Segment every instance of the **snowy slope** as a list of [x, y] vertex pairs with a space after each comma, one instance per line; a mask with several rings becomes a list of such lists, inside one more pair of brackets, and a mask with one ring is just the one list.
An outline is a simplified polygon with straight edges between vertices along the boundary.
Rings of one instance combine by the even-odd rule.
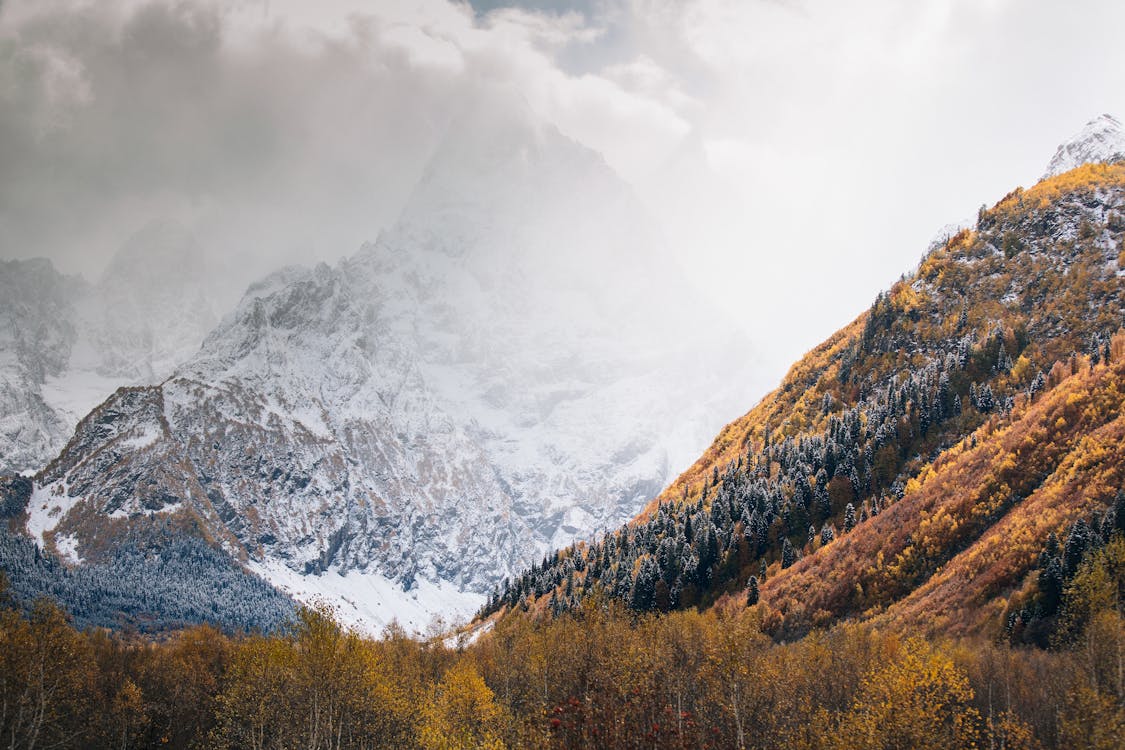
[[46, 382], [65, 373], [76, 337], [73, 298], [86, 290], [81, 280], [61, 276], [46, 259], [0, 262], [0, 373], [0, 474], [37, 468], [61, 448], [75, 423], [60, 415], [47, 400], [43, 387]]
[[1108, 114], [1104, 114], [1087, 123], [1081, 131], [1059, 146], [1041, 179], [1060, 174], [1087, 163], [1116, 161], [1125, 158], [1125, 133], [1119, 120]]
[[75, 538], [74, 555], [87, 556], [94, 536], [112, 525], [191, 510], [219, 542], [269, 580], [302, 598], [322, 596], [337, 604], [345, 618], [375, 630], [394, 616], [420, 628], [437, 612], [450, 618], [470, 612], [489, 588], [553, 548], [626, 521], [706, 444], [707, 437], [745, 405], [753, 386], [745, 371], [746, 344], [686, 288], [631, 192], [596, 155], [525, 113], [499, 122], [486, 102], [456, 122], [394, 228], [335, 267], [287, 268], [254, 285], [193, 356], [160, 386], [122, 392], [88, 416], [58, 460], [39, 475], [31, 524], [43, 541]]
[[0, 262], [0, 287], [5, 301], [0, 314], [0, 474], [32, 471], [42, 468], [65, 444], [79, 420], [121, 386], [158, 383], [194, 352], [217, 321], [207, 270], [203, 266], [198, 248], [183, 229], [169, 222], [155, 222], [134, 235], [119, 252], [96, 284], [59, 274], [47, 260]]

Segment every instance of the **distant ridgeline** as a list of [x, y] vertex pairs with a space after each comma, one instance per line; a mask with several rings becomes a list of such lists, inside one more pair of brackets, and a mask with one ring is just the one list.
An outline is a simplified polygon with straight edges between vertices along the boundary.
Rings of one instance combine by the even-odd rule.
[[950, 632], [985, 632], [1032, 620], [1032, 608], [1006, 619], [1004, 597], [1023, 586], [1023, 599], [1032, 601], [1037, 560], [1050, 534], [1062, 537], [1075, 521], [1108, 508], [1121, 488], [1125, 456], [1122, 402], [1125, 391], [1125, 335], [1119, 335], [1125, 303], [1125, 165], [1090, 164], [1012, 192], [991, 209], [981, 209], [977, 223], [926, 255], [916, 272], [901, 279], [866, 312], [797, 362], [776, 391], [722, 431], [708, 451], [631, 524], [594, 542], [560, 550], [495, 592], [480, 614], [515, 608], [562, 613], [593, 596], [612, 597], [639, 611], [663, 611], [710, 605], [728, 594], [761, 601], [774, 634], [793, 635], [843, 616], [877, 617]]

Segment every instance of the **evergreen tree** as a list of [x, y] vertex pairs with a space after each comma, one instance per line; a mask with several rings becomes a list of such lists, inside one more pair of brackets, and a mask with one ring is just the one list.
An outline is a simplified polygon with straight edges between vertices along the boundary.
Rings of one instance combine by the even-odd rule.
[[996, 371], [1003, 374], [1009, 372], [1014, 365], [1004, 345], [1001, 343], [997, 359]]
[[990, 385], [986, 384], [978, 389], [977, 398], [977, 407], [979, 411], [986, 414], [992, 412], [995, 408], [996, 402]]
[[1039, 567], [1044, 569], [1051, 559], [1058, 559], [1060, 550], [1057, 536], [1054, 532], [1050, 532], [1046, 541], [1044, 549], [1040, 555], [1039, 562]]
[[1041, 600], [1042, 616], [1051, 616], [1057, 612], [1062, 596], [1065, 582], [1062, 568], [1057, 557], [1052, 557], [1041, 571], [1038, 578], [1038, 584]]
[[796, 555], [795, 551], [787, 538], [784, 538], [782, 547], [781, 564], [783, 569], [788, 568], [796, 562]]
[[1125, 491], [1119, 491], [1103, 525], [1103, 534], [1107, 539], [1116, 533], [1125, 535]]
[[1068, 536], [1063, 555], [1063, 573], [1068, 578], [1074, 577], [1090, 545], [1090, 533], [1089, 528], [1085, 520], [1080, 518], [1074, 523]]
[[752, 607], [758, 603], [760, 594], [759, 591], [759, 583], [756, 576], [751, 576], [746, 589], [747, 594], [746, 603], [748, 607]]
[[855, 528], [857, 521], [855, 507], [853, 503], [848, 503], [845, 509], [844, 522], [844, 528], [845, 534]]

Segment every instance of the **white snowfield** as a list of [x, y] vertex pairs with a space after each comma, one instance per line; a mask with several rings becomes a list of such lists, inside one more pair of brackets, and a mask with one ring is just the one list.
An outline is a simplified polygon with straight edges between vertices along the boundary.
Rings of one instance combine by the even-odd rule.
[[400, 584], [377, 573], [354, 570], [343, 572], [333, 569], [317, 575], [302, 575], [275, 560], [250, 563], [249, 569], [298, 601], [314, 606], [321, 603], [328, 606], [340, 622], [369, 636], [380, 637], [393, 622], [409, 633], [438, 634], [470, 621], [485, 599], [483, 595], [459, 590], [452, 584], [442, 581], [436, 583], [423, 579], [410, 591], [404, 591]]

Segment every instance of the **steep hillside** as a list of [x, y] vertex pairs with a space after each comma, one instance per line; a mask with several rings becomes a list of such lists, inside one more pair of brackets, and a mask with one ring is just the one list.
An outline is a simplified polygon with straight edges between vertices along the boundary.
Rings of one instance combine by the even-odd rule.
[[1114, 337], [1110, 364], [1076, 360], [1076, 373], [1065, 367], [1058, 385], [1032, 399], [1023, 397], [1009, 416], [993, 418], [964, 441], [947, 450], [909, 482], [902, 499], [786, 569], [778, 571], [761, 584], [761, 599], [791, 624], [825, 622], [844, 615], [874, 616], [918, 631], [957, 635], [984, 631], [996, 636], [1005, 622], [1006, 599], [1036, 565], [1050, 534], [1062, 537], [1073, 524], [1109, 507], [1125, 481], [1125, 337]]
[[65, 442], [67, 432], [74, 427], [44, 399], [43, 387], [47, 380], [66, 370], [75, 337], [73, 296], [84, 288], [81, 281], [60, 275], [48, 260], [0, 262], [0, 289], [5, 303], [0, 308], [0, 415], [0, 473], [40, 468]]
[[724, 469], [754, 442], [760, 445], [768, 427], [789, 436], [821, 432], [830, 411], [819, 403], [826, 392], [854, 404], [863, 389], [887, 383], [892, 374], [908, 374], [922, 369], [916, 364], [936, 362], [934, 354], [944, 348], [962, 353], [990, 331], [1009, 337], [1007, 356], [1029, 360], [998, 386], [1007, 392], [1072, 353], [1091, 349], [1096, 339], [1103, 344], [1122, 322], [1121, 279], [1125, 265], [1125, 212], [1121, 200], [1125, 166], [1089, 164], [1057, 177], [1047, 179], [1028, 190], [1016, 189], [989, 211], [983, 211], [975, 229], [963, 231], [926, 256], [915, 275], [896, 284], [870, 310], [798, 361], [775, 390], [743, 417], [726, 426], [705, 453], [649, 506], [648, 510], [686, 494], [695, 497], [715, 469]]
[[558, 552], [499, 592], [484, 611], [536, 601], [558, 612], [602, 591], [640, 610], [665, 610], [712, 603], [729, 592], [765, 600], [777, 632], [796, 632], [843, 615], [877, 615], [918, 626], [964, 630], [998, 627], [1007, 597], [1033, 567], [1049, 532], [1061, 535], [1072, 520], [1108, 506], [1120, 484], [1119, 388], [1121, 343], [1109, 346], [1125, 311], [1125, 165], [1088, 164], [1014, 192], [980, 215], [976, 224], [927, 254], [917, 271], [878, 297], [872, 308], [794, 365], [779, 388], [743, 417], [727, 426], [702, 457], [647, 508], [638, 521], [599, 541]]

